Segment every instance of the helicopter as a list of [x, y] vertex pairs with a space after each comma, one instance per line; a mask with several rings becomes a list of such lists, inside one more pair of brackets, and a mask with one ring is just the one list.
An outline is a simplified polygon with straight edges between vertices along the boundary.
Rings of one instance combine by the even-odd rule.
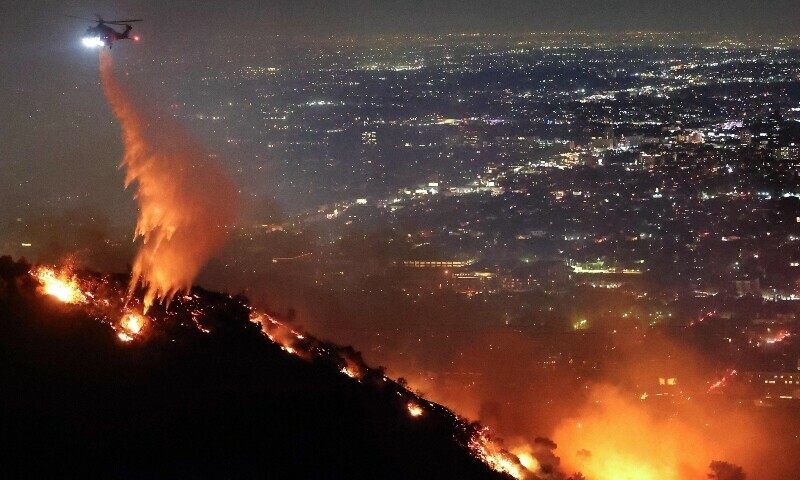
[[[130, 23], [139, 22], [143, 19], [116, 20], [110, 21], [104, 20], [98, 14], [96, 20], [87, 19], [85, 18], [66, 15], [68, 17], [92, 22], [96, 21], [98, 25], [87, 28], [86, 32], [82, 40], [83, 44], [88, 47], [102, 47], [107, 46], [112, 49], [114, 41], [127, 39], [137, 41], [139, 40], [138, 35], [130, 36], [130, 33], [133, 28]], [[126, 30], [119, 32], [108, 25], [124, 25]]]

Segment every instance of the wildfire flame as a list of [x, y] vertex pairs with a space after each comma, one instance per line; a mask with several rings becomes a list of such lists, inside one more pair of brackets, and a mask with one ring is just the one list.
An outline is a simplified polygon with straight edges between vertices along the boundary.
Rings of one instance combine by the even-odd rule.
[[521, 465], [527, 470], [531, 472], [537, 472], [540, 468], [540, 464], [533, 455], [529, 452], [522, 449], [512, 450], [512, 453], [518, 458]]
[[417, 404], [413, 402], [409, 402], [407, 406], [409, 413], [412, 417], [417, 417], [421, 416], [424, 412], [422, 408]]
[[133, 312], [129, 312], [124, 314], [119, 324], [120, 331], [117, 333], [118, 338], [125, 342], [129, 342], [133, 340], [141, 333], [147, 322], [146, 316]]
[[178, 126], [161, 118], [149, 118], [114, 78], [110, 54], [101, 52], [100, 63], [102, 83], [108, 100], [121, 125], [125, 151], [121, 166], [126, 168], [125, 187], [136, 184], [136, 199], [140, 208], [135, 235], [144, 239], [134, 261], [129, 296], [140, 282], [145, 287], [144, 312], [158, 299], [169, 303], [178, 292], [189, 290], [200, 269], [223, 242], [234, 215], [235, 192], [228, 179], [209, 162], [207, 153]]
[[599, 385], [594, 388], [592, 396], [596, 401], [582, 409], [577, 418], [565, 419], [556, 430], [554, 438], [559, 445], [568, 445], [572, 448], [561, 450], [561, 458], [567, 467], [579, 471], [588, 478], [600, 480], [681, 480], [689, 478], [702, 478], [709, 458], [714, 458], [716, 447], [705, 440], [704, 434], [687, 423], [652, 416], [635, 397], [623, 394], [620, 390], [611, 386]]
[[253, 311], [250, 316], [251, 322], [260, 326], [262, 334], [272, 342], [278, 344], [282, 349], [288, 353], [306, 358], [310, 358], [311, 354], [308, 350], [299, 348], [296, 344], [307, 339], [304, 335], [279, 322], [270, 316], [259, 312]]
[[76, 276], [67, 269], [59, 271], [51, 267], [40, 266], [33, 269], [30, 273], [38, 280], [41, 285], [41, 291], [46, 294], [52, 296], [65, 303], [70, 304], [81, 304], [87, 302], [87, 296], [82, 292]]
[[725, 386], [730, 378], [737, 375], [737, 370], [733, 369], [729, 369], [723, 377], [711, 384], [706, 393], [711, 393], [715, 391], [720, 389]]
[[791, 336], [791, 332], [782, 331], [778, 332], [775, 336], [768, 338], [765, 340], [767, 344], [770, 344], [779, 343]]
[[524, 478], [525, 474], [524, 468], [515, 456], [504, 450], [490, 436], [488, 426], [475, 431], [467, 445], [472, 454], [481, 460], [491, 468], [498, 472], [507, 474], [518, 480]]
[[[128, 306], [125, 297], [116, 294], [121, 287], [106, 279], [80, 280], [69, 268], [60, 270], [49, 267], [37, 267], [30, 270], [30, 275], [39, 282], [41, 291], [66, 303], [78, 303], [100, 322], [110, 326], [120, 341], [127, 343], [140, 338], [153, 320], [139, 309]], [[384, 381], [390, 381], [381, 371], [380, 377], [362, 361], [358, 353], [350, 349], [323, 343], [284, 324], [267, 314], [251, 309], [250, 321], [260, 327], [261, 333], [287, 353], [308, 359], [317, 356], [325, 356], [339, 361], [341, 373], [360, 382], [370, 378]], [[523, 479], [530, 468], [538, 468], [538, 463], [531, 455], [523, 452], [520, 459], [502, 448], [499, 442], [490, 436], [488, 428], [475, 428], [445, 408], [431, 404], [435, 408], [457, 420], [464, 430], [465, 435], [462, 440], [473, 455], [496, 471], [508, 474], [517, 479]], [[198, 296], [182, 296], [180, 301], [190, 314], [194, 325], [199, 332], [210, 333], [197, 319], [202, 309], [192, 303]], [[419, 403], [420, 397], [403, 389], [396, 393], [409, 399], [406, 407], [409, 415], [415, 418], [424, 415], [425, 411]], [[120, 318], [115, 322], [112, 318]]]

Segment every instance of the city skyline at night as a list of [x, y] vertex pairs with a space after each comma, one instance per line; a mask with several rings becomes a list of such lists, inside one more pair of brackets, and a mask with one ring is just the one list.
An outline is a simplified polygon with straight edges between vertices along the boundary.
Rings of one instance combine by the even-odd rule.
[[[413, 476], [547, 480], [789, 479], [800, 467], [793, 453], [800, 445], [800, 46], [799, 15], [790, 2], [523, 1], [489, 2], [240, 2], [4, 3], [0, 12], [14, 23], [0, 35], [9, 47], [0, 52], [0, 98], [6, 106], [0, 128], [0, 351], [7, 355], [1, 378], [31, 404], [38, 386], [51, 394], [13, 424], [22, 433], [34, 415], [44, 418], [35, 435], [57, 443], [59, 428], [74, 428], [79, 439], [68, 449], [78, 460], [109, 451], [97, 471], [168, 476], [179, 470], [214, 479], [241, 457], [245, 474], [311, 478], [372, 472], [376, 478], [402, 478], [403, 464]], [[96, 11], [106, 18], [136, 18], [136, 41], [81, 41], [85, 31]], [[97, 405], [126, 395], [159, 407], [118, 418]], [[222, 417], [195, 425], [205, 395]], [[130, 448], [135, 461], [105, 449], [116, 440]], [[75, 416], [52, 414], [61, 402], [76, 401]], [[22, 411], [14, 398], [1, 404], [10, 419]], [[210, 438], [222, 448], [219, 456], [201, 454]], [[186, 456], [166, 454], [178, 442], [192, 448]], [[176, 435], [151, 430], [167, 418]], [[80, 353], [60, 366], [71, 341]], [[288, 405], [299, 426], [278, 412]], [[158, 448], [153, 464], [140, 460]], [[271, 423], [284, 439], [268, 436]]]

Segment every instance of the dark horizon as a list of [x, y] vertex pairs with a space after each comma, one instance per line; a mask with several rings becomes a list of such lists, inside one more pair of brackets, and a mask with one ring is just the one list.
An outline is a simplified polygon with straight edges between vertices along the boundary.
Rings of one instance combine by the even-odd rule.
[[67, 19], [63, 14], [93, 18], [97, 12], [107, 18], [143, 18], [154, 32], [178, 27], [180, 39], [190, 39], [196, 34], [261, 30], [278, 34], [296, 33], [330, 35], [481, 32], [490, 33], [523, 33], [541, 31], [583, 31], [618, 32], [644, 31], [779, 34], [800, 33], [800, 14], [792, 1], [778, 0], [763, 4], [738, 0], [709, 2], [634, 0], [599, 1], [509, 0], [498, 2], [477, 1], [401, 2], [375, 1], [335, 1], [303, 0], [292, 2], [237, 0], [230, 2], [177, 0], [166, 5], [150, 0], [128, 0], [110, 4], [106, 2], [58, 2], [47, 0], [33, 4], [12, 1], [0, 6], [4, 18], [16, 18], [15, 22], [4, 29], [5, 35], [17, 41], [9, 44], [25, 44], [28, 38], [40, 37], [39, 31], [80, 29], [80, 22]]

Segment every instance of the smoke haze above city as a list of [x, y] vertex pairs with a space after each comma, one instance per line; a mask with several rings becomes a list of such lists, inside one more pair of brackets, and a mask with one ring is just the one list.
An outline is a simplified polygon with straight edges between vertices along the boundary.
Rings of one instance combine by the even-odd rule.
[[[466, 449], [493, 469], [521, 478], [563, 480], [582, 471], [588, 480], [705, 478], [710, 466], [738, 480], [741, 466], [750, 478], [782, 478], [800, 469], [797, 459], [800, 368], [800, 11], [791, 2], [517, 1], [489, 2], [239, 1], [4, 2], [0, 10], [8, 25], [0, 33], [0, 100], [8, 113], [0, 117], [0, 254], [52, 267], [30, 267], [5, 260], [0, 300], [23, 298], [31, 311], [77, 312], [134, 353], [151, 339], [168, 344], [163, 329], [190, 327], [193, 335], [224, 339], [226, 314], [281, 355], [332, 360], [332, 373], [354, 380], [396, 381], [402, 414], [417, 418], [423, 398], [451, 409], [469, 426]], [[88, 49], [81, 41], [84, 34], [95, 16], [145, 19], [131, 27], [139, 39]]]

